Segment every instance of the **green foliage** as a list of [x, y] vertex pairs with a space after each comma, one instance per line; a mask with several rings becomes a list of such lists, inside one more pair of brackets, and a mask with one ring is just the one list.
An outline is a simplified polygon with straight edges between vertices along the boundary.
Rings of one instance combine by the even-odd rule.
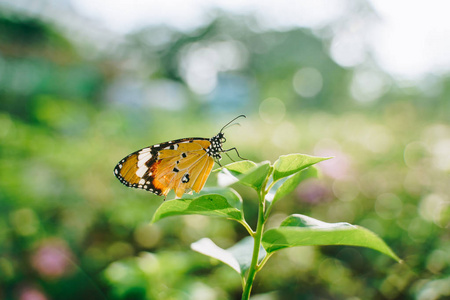
[[267, 176], [271, 169], [270, 162], [262, 162], [258, 164], [251, 161], [240, 161], [227, 165], [225, 169], [221, 169], [219, 176], [223, 176], [228, 177], [229, 184], [237, 182], [246, 186], [256, 189], [260, 188]]
[[279, 158], [274, 164], [273, 182], [280, 179], [296, 173], [310, 166], [322, 161], [329, 159], [330, 158], [316, 157], [300, 154], [291, 154], [289, 155], [284, 155]]
[[[264, 232], [264, 226], [269, 215], [270, 209], [275, 202], [293, 190], [304, 180], [316, 175], [315, 170], [307, 172], [307, 168], [328, 158], [310, 156], [301, 154], [292, 154], [279, 157], [273, 166], [268, 162], [256, 163], [249, 161], [237, 162], [224, 167], [220, 171], [219, 176], [231, 177], [230, 183], [239, 183], [255, 190], [259, 196], [259, 216], [256, 230], [252, 230], [245, 220], [243, 211], [242, 200], [238, 193], [231, 189], [205, 191], [196, 197], [188, 197], [168, 201], [162, 204], [155, 213], [153, 221], [176, 215], [198, 214], [225, 218], [237, 221], [247, 229], [250, 235], [228, 249], [223, 249], [215, 244], [212, 240], [204, 238], [190, 245], [193, 250], [219, 260], [228, 265], [241, 275], [243, 290], [242, 299], [249, 299], [250, 294], [255, 276], [274, 252], [288, 247], [319, 245], [345, 245], [371, 248], [389, 256], [395, 260], [401, 261], [396, 255], [377, 235], [362, 227], [344, 223], [327, 223], [303, 215], [295, 214], [285, 219], [278, 228], [270, 229]], [[282, 180], [281, 184], [275, 184]], [[271, 196], [267, 197], [270, 191]]]
[[277, 181], [273, 187], [268, 193], [266, 197], [266, 202], [267, 200], [271, 206], [280, 199], [292, 192], [303, 180], [310, 178], [317, 177], [318, 175], [317, 169], [313, 167], [310, 167], [302, 172], [300, 171], [290, 176], [285, 177]]
[[201, 196], [193, 198], [194, 197], [185, 196], [180, 199], [176, 199], [169, 201], [165, 201], [156, 211], [153, 217], [153, 222], [157, 221], [163, 218], [172, 216], [181, 215], [197, 214], [209, 216], [223, 217], [239, 221], [243, 221], [242, 202], [242, 198], [236, 192], [231, 189], [206, 189], [201, 192]]
[[[250, 236], [241, 240], [237, 243], [231, 247], [227, 249], [223, 249], [216, 245], [212, 240], [208, 238], [204, 238], [198, 241], [191, 244], [191, 248], [196, 251], [203, 254], [219, 260], [228, 265], [236, 271], [243, 278], [250, 267], [252, 259], [253, 248], [254, 244], [254, 239]], [[267, 255], [265, 250], [261, 245], [259, 254], [258, 261], [262, 261], [262, 259]]]
[[264, 234], [262, 240], [262, 244], [269, 253], [277, 251], [285, 248], [297, 246], [322, 245], [340, 245], [357, 246], [371, 248], [389, 256], [398, 261], [401, 261], [384, 242], [374, 233], [362, 227], [345, 223], [327, 223], [302, 215], [291, 215], [281, 223], [279, 228], [267, 230]]

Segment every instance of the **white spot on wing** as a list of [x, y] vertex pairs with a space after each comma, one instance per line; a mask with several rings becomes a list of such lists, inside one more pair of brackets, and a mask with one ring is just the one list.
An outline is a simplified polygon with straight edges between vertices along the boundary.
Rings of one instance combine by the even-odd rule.
[[136, 175], [139, 177], [143, 177], [143, 176], [148, 169], [148, 167], [144, 165], [140, 167], [139, 167], [137, 171], [136, 170]]
[[152, 156], [151, 155], [150, 153], [145, 153], [147, 154], [139, 154], [138, 159], [138, 166], [139, 168], [149, 160], [150, 160]]
[[141, 185], [145, 184], [145, 180], [144, 179], [140, 179], [139, 184]]
[[177, 145], [179, 144], [172, 144], [174, 145], [170, 145], [164, 148], [166, 150], [177, 150], [179, 146]]
[[149, 148], [145, 148], [143, 149], [138, 153], [140, 154], [149, 153], [151, 149]]

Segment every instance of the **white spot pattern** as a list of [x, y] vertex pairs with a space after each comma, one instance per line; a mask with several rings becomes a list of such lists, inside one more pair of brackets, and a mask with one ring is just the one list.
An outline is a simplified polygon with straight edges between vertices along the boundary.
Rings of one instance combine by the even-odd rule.
[[139, 177], [143, 177], [145, 173], [148, 169], [149, 168], [145, 165], [142, 166], [136, 171], [136, 175]]

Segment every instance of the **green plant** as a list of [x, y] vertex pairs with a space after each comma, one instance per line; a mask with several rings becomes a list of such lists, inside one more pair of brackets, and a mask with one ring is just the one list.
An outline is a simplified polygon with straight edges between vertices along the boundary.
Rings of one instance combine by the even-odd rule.
[[218, 246], [210, 239], [204, 238], [192, 244], [191, 248], [196, 251], [219, 260], [233, 268], [241, 277], [243, 289], [242, 299], [249, 299], [255, 276], [259, 272], [270, 257], [277, 251], [289, 247], [313, 245], [347, 245], [371, 248], [387, 255], [400, 262], [396, 254], [376, 235], [365, 228], [347, 223], [326, 223], [304, 215], [296, 214], [287, 217], [278, 228], [264, 230], [266, 222], [275, 203], [296, 188], [303, 179], [317, 176], [317, 172], [313, 165], [329, 158], [311, 156], [300, 154], [291, 154], [280, 157], [273, 165], [268, 161], [257, 164], [251, 161], [236, 162], [219, 169], [219, 177], [226, 182], [225, 186], [237, 183], [250, 187], [258, 193], [258, 216], [257, 225], [254, 231], [246, 221], [244, 215], [242, 198], [236, 191], [228, 187], [224, 188], [210, 188], [204, 190], [197, 196], [187, 195], [181, 199], [166, 201], [158, 208], [153, 217], [154, 222], [166, 217], [178, 215], [197, 214], [227, 218], [238, 222], [244, 226], [250, 235], [228, 249], [223, 249]]

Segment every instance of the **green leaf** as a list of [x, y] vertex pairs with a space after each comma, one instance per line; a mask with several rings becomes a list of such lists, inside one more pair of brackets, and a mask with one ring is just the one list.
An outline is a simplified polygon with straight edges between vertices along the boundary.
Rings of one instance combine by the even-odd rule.
[[332, 158], [330, 157], [318, 157], [301, 154], [291, 154], [287, 155], [279, 156], [279, 159], [275, 162], [274, 167], [273, 180], [275, 181], [293, 174], [299, 172], [299, 171], [317, 163]]
[[195, 196], [189, 195], [185, 195], [180, 199], [168, 200], [161, 204], [154, 214], [152, 222], [155, 222], [163, 218], [173, 216], [182, 215], [197, 214], [209, 216], [222, 217], [239, 221], [243, 221], [242, 206], [242, 200], [239, 194], [232, 189], [229, 188], [225, 189], [204, 189], [200, 194]]
[[242, 184], [253, 188], [259, 190], [268, 176], [271, 170], [270, 162], [266, 161], [256, 164], [247, 160], [242, 162], [234, 163], [226, 166], [222, 169], [218, 175], [218, 180], [220, 185], [227, 186], [238, 182]]
[[249, 170], [253, 168], [258, 165], [254, 162], [249, 160], [245, 160], [237, 162], [231, 163], [215, 170], [213, 171], [215, 172], [223, 170], [225, 168], [231, 172], [235, 175], [239, 175], [245, 173]]
[[313, 177], [317, 177], [318, 173], [317, 169], [313, 167], [308, 168], [300, 171], [294, 174], [287, 177], [283, 178], [277, 182], [275, 184], [270, 190], [266, 196], [266, 200], [272, 205], [280, 199], [285, 196], [291, 192], [304, 180]]
[[398, 261], [401, 261], [396, 254], [374, 233], [362, 227], [353, 225], [346, 223], [327, 223], [302, 215], [290, 215], [282, 224], [279, 228], [267, 230], [263, 235], [262, 243], [268, 253], [274, 252], [285, 248], [299, 246], [322, 245], [344, 245], [365, 247], [373, 249], [385, 254]]
[[350, 227], [354, 226], [346, 222], [330, 223], [324, 222], [305, 215], [298, 214], [294, 214], [289, 216], [280, 224], [280, 227], [288, 227], [286, 226], [297, 227], [322, 228], [330, 228], [346, 227]]
[[270, 164], [271, 163], [267, 161], [259, 163], [256, 167], [251, 169], [245, 173], [240, 176], [239, 177], [239, 182], [243, 184], [253, 188], [257, 190], [259, 190], [268, 176], [269, 173], [271, 168]]
[[[253, 251], [254, 241], [252, 237], [246, 237], [233, 246], [227, 249], [223, 249], [218, 246], [211, 240], [207, 238], [204, 238], [196, 242], [191, 244], [191, 248], [195, 251], [214, 258], [219, 260], [223, 262], [231, 267], [242, 276], [244, 276], [246, 271], [249, 269], [251, 263]], [[261, 245], [259, 257], [259, 262], [266, 256], [266, 252]]]

